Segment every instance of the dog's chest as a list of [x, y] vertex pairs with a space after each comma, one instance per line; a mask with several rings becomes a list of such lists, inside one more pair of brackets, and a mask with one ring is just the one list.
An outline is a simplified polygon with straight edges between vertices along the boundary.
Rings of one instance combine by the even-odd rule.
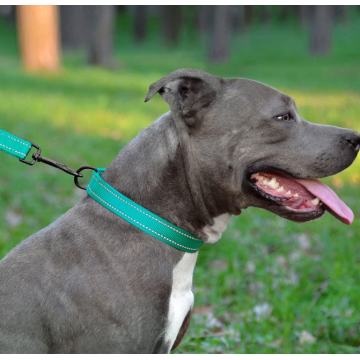
[[173, 271], [173, 281], [169, 304], [168, 319], [167, 326], [165, 332], [165, 342], [169, 344], [169, 352], [174, 343], [185, 318], [187, 314], [192, 307], [194, 302], [194, 296], [191, 289], [192, 285], [193, 272], [197, 257], [197, 253], [185, 253], [181, 260], [176, 265]]

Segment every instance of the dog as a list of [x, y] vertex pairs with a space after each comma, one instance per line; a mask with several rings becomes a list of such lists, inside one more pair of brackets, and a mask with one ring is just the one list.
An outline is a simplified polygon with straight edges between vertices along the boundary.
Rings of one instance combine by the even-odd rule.
[[[175, 225], [186, 230], [206, 243], [214, 243], [219, 240], [231, 215], [239, 215], [242, 209], [252, 206], [262, 208], [292, 221], [303, 222], [319, 218], [326, 210], [345, 223], [352, 222], [352, 213], [329, 188], [314, 179], [333, 175], [349, 167], [356, 157], [360, 146], [360, 134], [352, 130], [306, 122], [299, 114], [292, 98], [259, 82], [239, 78], [224, 79], [196, 69], [180, 69], [169, 74], [150, 86], [145, 102], [158, 93], [170, 106], [171, 110], [145, 129], [122, 150], [104, 173], [103, 179], [126, 196]], [[197, 253], [184, 253], [154, 238], [114, 214], [87, 195], [82, 200], [48, 227], [31, 236], [16, 247], [0, 263], [0, 353], [168, 353], [179, 344], [189, 325], [194, 298], [191, 288]]]

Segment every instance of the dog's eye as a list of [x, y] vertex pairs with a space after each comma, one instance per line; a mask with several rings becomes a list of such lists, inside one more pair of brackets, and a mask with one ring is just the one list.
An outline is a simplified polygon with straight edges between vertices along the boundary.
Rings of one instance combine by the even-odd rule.
[[289, 121], [291, 118], [290, 114], [288, 113], [286, 114], [275, 116], [276, 119], [279, 120]]

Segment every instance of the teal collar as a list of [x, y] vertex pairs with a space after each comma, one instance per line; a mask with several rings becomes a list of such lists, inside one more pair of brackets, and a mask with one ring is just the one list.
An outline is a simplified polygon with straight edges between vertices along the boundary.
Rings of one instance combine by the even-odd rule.
[[90, 182], [86, 189], [89, 196], [102, 205], [114, 213], [143, 231], [163, 242], [180, 250], [191, 253], [197, 252], [204, 242], [183, 229], [179, 228], [139, 205], [116, 190], [102, 179], [101, 176], [106, 169], [98, 169], [94, 171]]

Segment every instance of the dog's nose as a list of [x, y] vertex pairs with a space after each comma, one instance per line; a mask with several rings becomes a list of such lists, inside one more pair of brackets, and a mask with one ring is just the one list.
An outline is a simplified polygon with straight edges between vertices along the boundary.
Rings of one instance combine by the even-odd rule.
[[357, 151], [358, 151], [360, 147], [360, 134], [357, 132], [353, 132], [345, 137], [346, 141], [352, 145], [356, 152]]

